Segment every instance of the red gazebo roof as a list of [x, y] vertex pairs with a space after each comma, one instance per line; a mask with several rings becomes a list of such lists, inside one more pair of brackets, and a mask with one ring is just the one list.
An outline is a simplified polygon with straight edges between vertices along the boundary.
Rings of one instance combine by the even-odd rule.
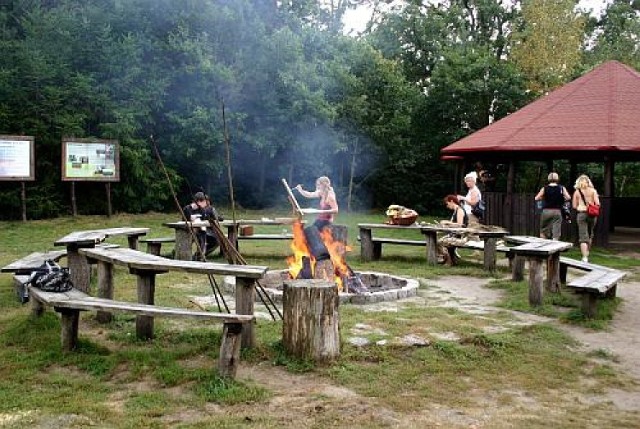
[[442, 149], [442, 156], [462, 156], [480, 153], [495, 155], [499, 152], [515, 151], [543, 153], [558, 152], [614, 152], [631, 151], [635, 159], [640, 153], [640, 73], [618, 61], [610, 61], [599, 66], [577, 79], [557, 89], [504, 118]]

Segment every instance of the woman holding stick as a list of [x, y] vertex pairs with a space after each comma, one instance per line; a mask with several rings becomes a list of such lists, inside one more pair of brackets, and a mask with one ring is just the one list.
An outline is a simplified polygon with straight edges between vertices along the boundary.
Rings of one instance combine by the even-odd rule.
[[315, 191], [307, 191], [303, 189], [301, 184], [299, 184], [294, 188], [303, 196], [307, 198], [319, 198], [319, 209], [302, 209], [302, 213], [317, 213], [318, 215], [313, 225], [319, 230], [333, 223], [334, 215], [339, 212], [336, 195], [331, 185], [330, 179], [326, 176], [321, 176], [316, 181], [316, 187]]

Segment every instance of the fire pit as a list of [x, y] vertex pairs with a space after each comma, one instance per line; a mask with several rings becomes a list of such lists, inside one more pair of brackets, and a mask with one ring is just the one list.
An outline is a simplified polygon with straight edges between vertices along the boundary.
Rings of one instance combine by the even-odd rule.
[[[363, 284], [368, 288], [368, 292], [360, 293], [339, 292], [340, 303], [363, 304], [367, 304], [402, 299], [416, 295], [419, 284], [417, 280], [376, 272], [360, 272], [359, 274]], [[264, 279], [260, 282], [264, 289], [274, 302], [282, 302], [284, 281], [290, 278], [289, 270], [284, 269], [282, 270], [274, 270], [268, 271]], [[224, 279], [223, 287], [226, 291], [233, 293], [235, 289], [235, 277], [229, 276]]]

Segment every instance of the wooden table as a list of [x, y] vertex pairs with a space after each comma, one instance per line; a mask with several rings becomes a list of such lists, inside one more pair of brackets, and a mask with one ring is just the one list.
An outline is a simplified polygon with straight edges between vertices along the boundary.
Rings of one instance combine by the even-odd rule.
[[[437, 233], [455, 233], [471, 235], [477, 235], [480, 239], [484, 241], [484, 267], [486, 270], [493, 271], [496, 265], [496, 244], [498, 239], [503, 237], [509, 232], [502, 229], [494, 229], [472, 228], [450, 227], [442, 225], [421, 225], [417, 224], [406, 226], [383, 224], [358, 224], [361, 244], [361, 256], [364, 261], [376, 260], [381, 258], [381, 247], [383, 243], [424, 246], [426, 254], [427, 264], [432, 265], [437, 265]], [[411, 231], [418, 231], [424, 235], [424, 239], [420, 240], [377, 238], [372, 237], [372, 230]]]
[[[544, 287], [543, 276], [543, 267], [546, 260], [547, 266], [547, 279], [546, 286], [547, 290], [554, 292], [558, 292], [560, 288], [560, 253], [572, 248], [572, 243], [527, 236], [505, 236], [505, 241], [519, 245], [510, 248], [510, 251], [516, 259], [526, 257], [529, 262], [529, 301], [532, 306], [537, 306], [542, 305]], [[514, 271], [513, 280], [521, 280], [515, 273], [520, 264], [514, 261], [513, 267]]]
[[[138, 303], [154, 305], [155, 285], [155, 275], [173, 271], [212, 275], [231, 275], [236, 277], [236, 314], [253, 315], [255, 298], [255, 281], [264, 277], [268, 266], [236, 265], [194, 261], [185, 261], [165, 258], [136, 250], [121, 248], [106, 249], [96, 248], [87, 248], [79, 250], [83, 256], [98, 263], [98, 294], [99, 298], [113, 299], [113, 269], [115, 264], [127, 267], [131, 273], [137, 275], [137, 287]], [[136, 333], [139, 338], [153, 338], [153, 317], [142, 315], [136, 317]], [[254, 326], [247, 326], [243, 331], [242, 345], [246, 347], [253, 347], [255, 340]], [[111, 316], [103, 313], [99, 315], [99, 320], [104, 321], [110, 320]]]
[[[265, 218], [263, 219], [240, 219], [235, 221], [227, 220], [219, 222], [221, 227], [226, 227], [227, 231], [227, 237], [233, 246], [239, 250], [238, 240], [243, 239], [270, 240], [276, 239], [279, 240], [290, 240], [294, 237], [289, 232], [274, 234], [257, 234], [246, 236], [242, 236], [238, 233], [241, 226], [284, 226], [291, 225], [294, 219], [288, 218], [283, 218], [269, 219]], [[208, 221], [195, 221], [191, 222], [179, 221], [164, 223], [163, 225], [175, 230], [175, 245], [176, 253], [175, 258], [181, 260], [191, 260], [192, 256], [192, 235], [189, 228], [195, 231], [199, 229], [211, 226]]]
[[90, 266], [84, 256], [79, 253], [79, 248], [92, 248], [101, 243], [111, 236], [127, 236], [128, 244], [131, 249], [137, 249], [139, 237], [147, 234], [150, 228], [124, 227], [114, 228], [79, 231], [73, 232], [61, 238], [54, 242], [54, 246], [66, 246], [67, 254], [68, 266], [70, 270], [71, 279], [75, 287], [84, 292], [88, 292], [90, 280]]

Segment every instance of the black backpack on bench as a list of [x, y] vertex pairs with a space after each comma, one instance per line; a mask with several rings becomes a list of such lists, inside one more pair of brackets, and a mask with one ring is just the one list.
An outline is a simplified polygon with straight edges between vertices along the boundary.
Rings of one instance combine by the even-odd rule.
[[29, 299], [27, 286], [30, 285], [47, 292], [67, 292], [73, 288], [73, 284], [70, 277], [69, 268], [62, 267], [52, 260], [46, 260], [43, 264], [32, 272], [28, 280], [22, 284], [22, 295], [20, 298], [22, 303], [26, 303]]

